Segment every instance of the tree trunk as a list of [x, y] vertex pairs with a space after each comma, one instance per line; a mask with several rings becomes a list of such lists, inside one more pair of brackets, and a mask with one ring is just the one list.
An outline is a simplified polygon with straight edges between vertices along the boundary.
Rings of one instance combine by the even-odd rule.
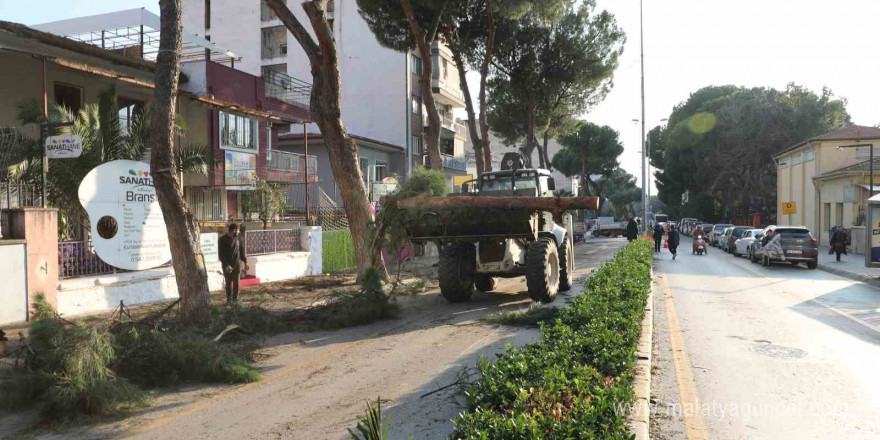
[[543, 147], [542, 151], [545, 165], [547, 169], [552, 171], [553, 167], [548, 154], [548, 150], [549, 136], [548, 131], [550, 130], [545, 130], [543, 137]]
[[407, 18], [411, 31], [416, 41], [423, 67], [419, 81], [421, 89], [423, 103], [426, 110], [429, 129], [425, 135], [426, 147], [431, 160], [431, 169], [441, 171], [443, 167], [440, 151], [440, 131], [441, 127], [440, 118], [434, 98], [432, 87], [433, 65], [429, 46], [433, 41], [433, 35], [428, 36], [417, 23], [409, 0], [399, 0]]
[[[533, 153], [537, 146], [538, 145], [536, 137], [536, 125], [535, 114], [536, 110], [534, 106], [530, 106], [528, 110], [527, 119], [526, 145], [523, 149], [523, 153], [527, 156], [529, 161], [531, 162]], [[543, 160], [542, 156], [539, 155], [539, 159]], [[534, 163], [529, 166], [534, 166]]]
[[174, 124], [176, 115], [175, 100], [178, 90], [180, 52], [182, 44], [181, 5], [180, 0], [160, 0], [160, 47], [157, 57], [154, 95], [150, 124], [150, 134], [152, 142], [150, 167], [158, 200], [166, 226], [172, 254], [172, 261], [180, 299], [181, 320], [185, 323], [199, 322], [209, 316], [210, 298], [206, 269], [200, 246], [199, 226], [189, 211], [182, 197], [173, 154]]
[[301, 4], [309, 19], [317, 39], [317, 43], [288, 8], [283, 0], [267, 0], [268, 5], [295, 37], [309, 58], [313, 84], [311, 96], [311, 109], [323, 138], [336, 184], [339, 188], [354, 245], [359, 271], [374, 266], [387, 280], [387, 272], [380, 254], [374, 258], [370, 247], [372, 214], [362, 173], [359, 166], [358, 147], [346, 131], [342, 120], [340, 98], [340, 78], [338, 64], [338, 53], [331, 29], [325, 15], [326, 0], [307, 1]]
[[492, 0], [486, 0], [487, 26], [487, 36], [486, 49], [480, 75], [480, 85], [479, 96], [481, 137], [483, 144], [484, 164], [486, 173], [492, 171], [492, 157], [491, 144], [487, 119], [486, 93], [488, 73], [491, 61], [494, 44], [495, 29], [494, 22], [494, 13], [492, 9]]
[[585, 195], [592, 195], [590, 187], [590, 179], [588, 170], [589, 166], [588, 161], [588, 149], [586, 152], [583, 146], [580, 150], [581, 162], [581, 173], [582, 187]]
[[[466, 70], [461, 52], [460, 46], [452, 51], [455, 64], [459, 73], [460, 84], [465, 100], [465, 106], [468, 117], [467, 124], [475, 156], [477, 174], [480, 175], [487, 170], [485, 163], [483, 140], [479, 135], [477, 129], [477, 123], [473, 103], [465, 76]], [[491, 163], [488, 170], [491, 171]], [[460, 45], [462, 42], [456, 42]]]

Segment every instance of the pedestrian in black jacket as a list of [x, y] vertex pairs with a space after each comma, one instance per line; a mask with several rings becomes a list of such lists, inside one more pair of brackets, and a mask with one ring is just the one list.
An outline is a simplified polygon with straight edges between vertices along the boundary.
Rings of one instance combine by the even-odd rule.
[[638, 226], [633, 218], [630, 218], [627, 225], [626, 234], [627, 239], [631, 242], [635, 240], [638, 236], [639, 232], [638, 231]]
[[677, 248], [680, 242], [680, 234], [676, 229], [674, 225], [670, 225], [670, 229], [668, 233], [667, 241], [668, 247], [673, 256], [673, 260], [675, 260], [677, 253]]
[[241, 267], [243, 262], [245, 274], [249, 269], [244, 246], [239, 236], [239, 226], [233, 223], [228, 226], [228, 232], [218, 239], [218, 252], [224, 275], [227, 304], [236, 303], [238, 299], [239, 287], [239, 283], [241, 272]]
[[658, 253], [661, 251], [662, 245], [662, 241], [665, 231], [663, 226], [657, 223], [654, 228], [653, 232], [653, 236], [655, 244], [655, 252]]
[[836, 253], [836, 261], [841, 261], [841, 254], [846, 254], [846, 233], [842, 228], [835, 226], [830, 241], [831, 247], [834, 253]]

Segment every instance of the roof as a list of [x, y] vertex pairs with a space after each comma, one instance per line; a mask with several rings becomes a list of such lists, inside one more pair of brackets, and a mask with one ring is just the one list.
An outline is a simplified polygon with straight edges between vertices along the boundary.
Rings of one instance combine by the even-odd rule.
[[[365, 143], [388, 148], [396, 150], [405, 151], [405, 148], [401, 146], [377, 140], [354, 134], [349, 133], [350, 137], [355, 140]], [[303, 134], [299, 133], [289, 133], [279, 136], [279, 142], [284, 141], [303, 141]], [[323, 136], [318, 133], [308, 133], [307, 137], [308, 139], [323, 142]]]
[[827, 133], [805, 140], [778, 153], [773, 156], [774, 158], [799, 148], [809, 143], [819, 141], [857, 140], [872, 139], [880, 139], [880, 128], [874, 127], [855, 125], [851, 125], [838, 130]]
[[87, 43], [75, 41], [64, 37], [30, 28], [22, 24], [0, 20], [0, 34], [7, 34], [22, 38], [33, 40], [45, 44], [78, 53], [84, 55], [102, 59], [118, 65], [143, 70], [151, 72], [155, 72], [155, 63], [138, 58], [130, 57], [115, 53]]
[[[840, 175], [867, 173], [871, 171], [869, 166], [870, 160], [865, 160], [865, 161], [839, 168], [822, 174], [813, 178], [815, 180], [821, 180]], [[875, 172], [880, 172], [880, 157], [873, 159], [873, 168]]]

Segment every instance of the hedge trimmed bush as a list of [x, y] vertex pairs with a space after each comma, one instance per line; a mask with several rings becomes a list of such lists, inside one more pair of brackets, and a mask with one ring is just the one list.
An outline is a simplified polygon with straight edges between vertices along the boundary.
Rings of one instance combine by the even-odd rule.
[[339, 272], [356, 268], [357, 264], [351, 233], [348, 229], [343, 230], [329, 231], [323, 231], [322, 242], [323, 247], [322, 254], [322, 264], [324, 273], [330, 273]]
[[615, 259], [608, 263], [586, 282], [585, 292], [553, 322], [541, 325], [541, 342], [506, 350], [493, 365], [482, 359], [478, 366], [482, 378], [468, 391], [469, 411], [455, 419], [456, 429], [450, 439], [632, 439], [625, 426], [628, 408], [633, 399], [632, 381], [641, 322], [651, 283], [652, 244], [639, 239], [619, 251]]

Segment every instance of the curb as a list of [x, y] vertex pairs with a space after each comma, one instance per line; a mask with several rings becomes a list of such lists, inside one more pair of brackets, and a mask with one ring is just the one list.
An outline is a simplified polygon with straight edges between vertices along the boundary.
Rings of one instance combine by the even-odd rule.
[[641, 333], [637, 349], [637, 360], [634, 373], [633, 386], [635, 401], [627, 418], [627, 423], [631, 432], [636, 440], [649, 440], [649, 419], [650, 413], [649, 409], [651, 394], [651, 378], [653, 319], [654, 273], [652, 266], [651, 275], [651, 286], [645, 309], [645, 315], [641, 324]]
[[818, 264], [818, 269], [830, 273], [852, 280], [861, 282], [880, 288], [880, 279], [877, 277], [873, 277], [840, 269], [823, 264]]

